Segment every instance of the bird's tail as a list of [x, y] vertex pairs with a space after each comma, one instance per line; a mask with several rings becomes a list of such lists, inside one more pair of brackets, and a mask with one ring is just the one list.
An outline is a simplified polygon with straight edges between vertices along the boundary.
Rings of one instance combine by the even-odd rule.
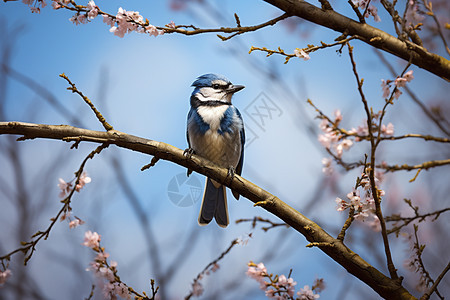
[[202, 226], [208, 224], [214, 217], [218, 225], [224, 228], [228, 226], [229, 222], [229, 218], [228, 214], [227, 203], [226, 190], [224, 186], [208, 178], [206, 178], [205, 190], [203, 196], [198, 222]]

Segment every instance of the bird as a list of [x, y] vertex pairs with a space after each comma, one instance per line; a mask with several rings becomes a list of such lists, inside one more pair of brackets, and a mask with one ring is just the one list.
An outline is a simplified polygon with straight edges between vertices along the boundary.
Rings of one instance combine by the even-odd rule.
[[[198, 77], [191, 85], [194, 89], [190, 98], [190, 108], [187, 118], [187, 139], [189, 148], [185, 150], [211, 161], [221, 167], [228, 169], [232, 177], [236, 174], [241, 175], [242, 171], [244, 155], [245, 134], [242, 116], [238, 109], [231, 103], [232, 97], [235, 93], [243, 89], [244, 85], [233, 85], [226, 77], [216, 74], [205, 74]], [[226, 191], [225, 186], [207, 177], [198, 220], [200, 226], [209, 224], [213, 218], [220, 227], [224, 228], [228, 226], [229, 220]], [[234, 196], [238, 201], [239, 193], [233, 191]]]

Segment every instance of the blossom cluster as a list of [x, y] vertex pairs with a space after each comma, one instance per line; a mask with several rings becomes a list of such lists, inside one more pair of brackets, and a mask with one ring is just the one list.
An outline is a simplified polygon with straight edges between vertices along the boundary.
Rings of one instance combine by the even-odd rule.
[[[420, 257], [421, 253], [421, 248], [423, 252], [422, 245], [419, 245], [418, 242], [414, 242], [411, 234], [407, 233], [402, 233], [402, 236], [407, 239], [410, 247], [409, 248], [410, 257], [404, 261], [403, 266], [411, 272], [415, 273], [419, 275], [416, 286], [415, 285], [416, 290], [421, 291], [419, 292], [424, 292], [428, 286], [430, 282], [426, 275], [426, 271], [424, 269], [423, 264], [420, 263], [421, 259]], [[414, 225], [415, 230], [417, 230], [417, 225]]]
[[119, 277], [117, 275], [117, 262], [112, 261], [108, 264], [107, 258], [109, 257], [109, 253], [105, 252], [103, 247], [100, 246], [101, 236], [97, 232], [87, 231], [85, 234], [83, 245], [91, 249], [97, 253], [95, 259], [90, 263], [90, 267], [85, 270], [92, 271], [98, 279], [103, 280], [103, 291], [105, 299], [117, 299], [118, 296], [124, 299], [132, 299], [130, 291], [126, 284], [120, 281]]
[[348, 150], [353, 144], [353, 141], [349, 139], [343, 134], [337, 128], [339, 124], [342, 119], [342, 115], [339, 109], [334, 112], [335, 118], [334, 122], [330, 122], [327, 118], [323, 118], [319, 126], [322, 132], [318, 137], [319, 142], [327, 149], [334, 150], [337, 157], [341, 158], [344, 150]]
[[47, 4], [46, 4], [45, 0], [22, 0], [22, 2], [30, 7], [32, 13], [40, 13], [40, 7], [44, 8]]
[[[372, 112], [371, 129], [372, 133], [380, 131], [381, 135], [386, 136], [384, 137], [392, 136], [394, 133], [394, 126], [390, 121], [387, 125], [382, 123], [380, 127], [379, 125], [379, 121], [382, 114], [382, 111], [378, 111], [377, 113]], [[363, 120], [363, 123], [356, 128], [353, 127], [352, 129], [347, 132], [350, 135], [354, 135], [355, 137], [355, 142], [357, 142], [361, 141], [361, 137], [368, 136], [369, 134], [368, 124], [367, 120]]]
[[164, 34], [164, 31], [158, 29], [153, 25], [147, 23], [149, 22], [144, 22], [144, 18], [136, 11], [127, 11], [121, 7], [120, 7], [115, 17], [112, 17], [107, 15], [103, 15], [103, 22], [111, 26], [110, 31], [119, 37], [124, 37], [125, 34], [135, 31], [141, 33], [147, 33], [152, 36], [156, 36]]
[[[74, 179], [73, 180], [69, 182], [64, 181], [61, 177], [59, 180], [58, 186], [61, 190], [60, 195], [59, 193], [60, 198], [63, 198], [67, 196], [72, 190], [72, 182]], [[86, 172], [83, 172], [79, 178], [77, 183], [75, 187], [75, 191], [80, 192], [80, 191], [86, 184], [91, 182], [91, 178], [88, 176]]]
[[371, 5], [367, 6], [371, 1], [369, 0], [352, 0], [352, 1], [355, 6], [355, 7], [359, 7], [365, 11], [364, 17], [368, 19], [371, 14], [376, 22], [380, 22], [381, 20], [381, 18], [379, 17], [377, 8], [373, 5], [369, 4]]
[[[349, 208], [353, 208], [354, 212], [354, 218], [361, 221], [368, 221], [368, 225], [375, 231], [380, 231], [380, 225], [379, 220], [375, 213], [375, 201], [373, 196], [373, 192], [368, 173], [363, 172], [358, 180], [356, 190], [354, 187], [351, 192], [347, 194], [347, 200], [336, 197], [337, 211], [343, 211]], [[375, 174], [375, 183], [378, 184], [383, 180], [383, 174], [377, 171]], [[379, 198], [385, 195], [384, 190], [380, 189], [376, 185], [376, 191]], [[361, 197], [361, 190], [363, 194]]]
[[298, 48], [297, 47], [294, 51], [295, 56], [301, 58], [302, 58], [306, 61], [310, 59], [310, 56], [302, 49]]
[[[61, 190], [59, 196], [62, 198], [66, 197], [66, 195], [70, 195], [73, 190], [80, 192], [81, 190], [86, 184], [91, 182], [91, 178], [87, 174], [85, 171], [80, 176], [77, 183], [73, 189], [72, 183], [75, 179], [69, 182], [67, 182], [60, 177], [59, 180], [58, 186]], [[67, 203], [60, 218], [60, 221], [69, 220], [69, 228], [75, 228], [85, 223], [84, 221], [79, 218], [75, 216], [72, 219], [71, 214], [71, 208]]]
[[398, 76], [395, 80], [386, 80], [382, 79], [381, 81], [382, 81], [381, 85], [383, 93], [383, 98], [388, 98], [391, 92], [390, 90], [393, 85], [394, 87], [394, 91], [393, 89], [395, 99], [398, 99], [402, 93], [399, 88], [402, 88], [406, 86], [406, 83], [412, 81], [414, 78], [413, 74], [413, 70], [406, 72], [402, 77]]
[[408, 1], [408, 5], [406, 8], [407, 12], [406, 10], [405, 20], [407, 24], [411, 27], [423, 21], [424, 19], [423, 12], [420, 11], [418, 1], [416, 0], [410, 0]]
[[[318, 141], [337, 158], [341, 159], [344, 152], [350, 149], [354, 144], [354, 142], [358, 142], [369, 135], [368, 123], [367, 120], [363, 120], [363, 123], [356, 128], [354, 127], [347, 131], [338, 129], [343, 117], [339, 109], [334, 112], [335, 119], [333, 121], [323, 116], [319, 127], [322, 133], [318, 135]], [[377, 113], [372, 113], [371, 128], [372, 132], [376, 132], [380, 131], [380, 134], [387, 137], [394, 135], [394, 125], [391, 123], [379, 125], [379, 121], [382, 114], [382, 110]], [[322, 170], [325, 175], [331, 175], [334, 171], [331, 158], [323, 158], [322, 161], [323, 166]]]
[[[284, 275], [277, 275], [269, 274], [263, 263], [256, 264], [252, 262], [249, 262], [246, 274], [260, 283], [260, 287], [265, 293], [266, 297], [279, 300], [286, 299], [293, 299], [295, 292], [295, 286], [298, 284], [292, 278], [288, 278]], [[317, 299], [321, 296], [314, 292], [319, 292], [324, 289], [323, 279], [318, 279], [312, 289], [307, 285], [306, 285], [297, 292], [297, 299], [302, 300], [312, 300]]]
[[4, 271], [0, 271], [0, 286], [3, 285], [12, 274], [11, 270], [7, 269]]
[[204, 291], [203, 285], [201, 284], [200, 280], [202, 280], [205, 274], [206, 275], [210, 275], [211, 272], [216, 272], [220, 267], [220, 266], [217, 262], [215, 263], [214, 263], [206, 270], [198, 275], [196, 279], [195, 277], [193, 284], [192, 282], [192, 289], [191, 294], [194, 296], [198, 297], [202, 295]]
[[[152, 36], [156, 36], [164, 34], [164, 30], [159, 30], [153, 25], [149, 24], [148, 20], [144, 20], [144, 17], [136, 11], [127, 11], [121, 7], [118, 10], [117, 14], [114, 16], [102, 12], [93, 0], [89, 0], [86, 6], [76, 5], [69, 0], [52, 0], [52, 7], [55, 9], [59, 9], [67, 7], [70, 5], [74, 6], [76, 12], [69, 20], [76, 25], [85, 24], [97, 17], [100, 14], [103, 18], [103, 22], [110, 26], [110, 32], [114, 33], [116, 36], [123, 37], [127, 33], [133, 32], [146, 33]], [[40, 8], [43, 8], [47, 5], [45, 0], [21, 0], [27, 5], [28, 5], [33, 13], [40, 13]], [[172, 22], [166, 25], [166, 27], [171, 28], [176, 28], [175, 24]]]

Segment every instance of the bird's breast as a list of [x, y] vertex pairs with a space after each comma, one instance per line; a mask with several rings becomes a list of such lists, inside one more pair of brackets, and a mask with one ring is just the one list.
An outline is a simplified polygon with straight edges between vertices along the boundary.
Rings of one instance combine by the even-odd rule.
[[199, 107], [188, 120], [189, 141], [191, 146], [197, 154], [210, 160], [223, 167], [237, 166], [241, 153], [241, 144], [240, 131], [242, 127], [242, 122], [231, 107], [227, 105], [221, 106], [211, 106]]

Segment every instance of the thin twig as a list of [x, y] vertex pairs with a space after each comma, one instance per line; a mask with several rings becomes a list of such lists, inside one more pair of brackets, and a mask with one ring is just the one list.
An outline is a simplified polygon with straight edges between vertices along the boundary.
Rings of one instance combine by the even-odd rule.
[[450, 270], [450, 262], [449, 262], [442, 272], [439, 275], [436, 280], [433, 284], [427, 291], [420, 299], [421, 300], [425, 300], [429, 299], [432, 294], [437, 290], [437, 287], [440, 282], [444, 277], [446, 273]]
[[388, 268], [391, 278], [395, 280], [398, 279], [397, 271], [393, 262], [389, 244], [388, 235], [387, 236], [386, 226], [381, 209], [381, 201], [378, 195], [378, 191], [375, 180], [375, 155], [377, 144], [373, 135], [372, 128], [372, 117], [370, 109], [362, 88], [363, 81], [359, 79], [359, 76], [356, 68], [356, 64], [353, 55], [353, 47], [348, 44], [349, 55], [354, 75], [357, 82], [357, 87], [362, 100], [367, 117], [368, 131], [370, 139], [371, 147], [370, 164], [370, 168], [369, 175], [373, 198], [375, 203], [376, 214], [379, 219], [387, 263]]
[[66, 88], [71, 91], [73, 92], [71, 93], [76, 93], [80, 96], [81, 96], [85, 103], [89, 105], [92, 110], [95, 114], [97, 118], [103, 126], [107, 131], [113, 130], [113, 128], [105, 119], [102, 115], [95, 107], [91, 100], [80, 91], [76, 88], [75, 84], [71, 82], [69, 78], [63, 73], [59, 75], [59, 76], [64, 79], [69, 83], [70, 87]]

